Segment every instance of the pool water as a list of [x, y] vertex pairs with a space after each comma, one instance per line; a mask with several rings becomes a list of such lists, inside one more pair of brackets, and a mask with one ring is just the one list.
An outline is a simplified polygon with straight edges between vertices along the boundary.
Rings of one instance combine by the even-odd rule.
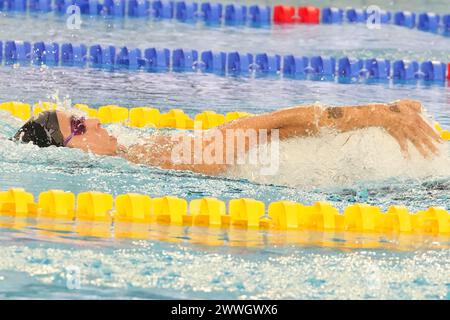
[[[0, 218], [0, 298], [131, 298], [346, 299], [350, 298], [429, 299], [450, 299], [450, 239], [445, 237], [391, 236], [308, 233], [282, 235], [252, 232], [146, 226], [131, 230], [129, 226], [90, 225], [54, 225], [40, 221], [25, 221]], [[406, 205], [412, 212], [435, 204], [450, 210], [450, 153], [447, 143], [442, 145], [440, 157], [425, 160], [414, 151], [411, 160], [403, 159], [393, 139], [377, 128], [343, 135], [293, 140], [281, 145], [282, 155], [279, 174], [271, 177], [260, 176], [255, 168], [240, 168], [222, 177], [212, 177], [135, 165], [121, 159], [95, 156], [76, 150], [52, 148], [42, 149], [27, 145], [18, 146], [7, 140], [22, 123], [0, 110], [0, 190], [21, 186], [36, 195], [49, 189], [62, 189], [76, 193], [88, 190], [96, 190], [116, 195], [129, 192], [144, 193], [154, 197], [170, 194], [188, 199], [210, 196], [225, 200], [248, 197], [268, 202], [284, 199], [310, 204], [323, 199], [340, 209], [356, 202], [371, 203], [384, 209], [394, 204]], [[0, 101], [18, 100], [30, 103], [45, 100], [71, 101], [97, 107], [108, 103], [129, 107], [152, 105], [161, 109], [181, 108], [192, 116], [208, 108], [222, 113], [239, 110], [260, 113], [300, 104], [319, 103], [332, 105], [383, 102], [404, 98], [421, 100], [429, 116], [450, 128], [450, 88], [447, 84], [417, 82], [404, 84], [362, 80], [344, 84], [333, 81], [296, 80], [273, 76], [226, 77], [200, 73], [157, 73], [21, 66], [0, 66]], [[257, 53], [312, 55], [318, 54], [367, 58], [405, 59], [450, 61], [450, 38], [390, 25], [382, 26], [382, 30], [368, 30], [364, 25], [318, 26], [274, 26], [270, 28], [211, 27], [170, 22], [143, 21], [136, 19], [86, 19], [81, 30], [66, 30], [64, 18], [51, 15], [34, 17], [7, 15], [0, 17], [1, 40], [51, 41], [138, 47], [194, 48]], [[136, 142], [151, 129], [137, 130], [115, 125], [107, 125], [121, 142]], [[419, 12], [424, 7], [417, 0], [397, 7]], [[79, 272], [79, 286], [70, 286], [70, 269]], [[445, 3], [433, 2], [428, 10], [445, 11]], [[346, 1], [358, 8], [365, 3]], [[320, 1], [321, 6], [334, 2]]]

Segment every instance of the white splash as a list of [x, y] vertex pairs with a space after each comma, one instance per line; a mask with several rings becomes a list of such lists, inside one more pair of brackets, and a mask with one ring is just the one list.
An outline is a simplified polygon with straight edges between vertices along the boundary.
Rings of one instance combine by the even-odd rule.
[[110, 124], [104, 127], [110, 134], [116, 137], [119, 144], [128, 147], [135, 144], [143, 143], [146, 137], [150, 136], [149, 129], [139, 129], [128, 127], [124, 125], [120, 124]]
[[369, 128], [340, 134], [330, 133], [317, 137], [291, 139], [280, 142], [280, 157], [278, 174], [270, 176], [263, 176], [259, 174], [259, 166], [243, 165], [232, 168], [226, 175], [246, 179], [260, 183], [272, 183], [306, 188], [339, 186], [340, 187], [349, 186], [362, 181], [381, 181], [392, 178], [405, 179], [418, 179], [446, 177], [450, 177], [450, 159], [448, 143], [440, 144], [440, 155], [426, 159], [420, 155], [416, 148], [409, 144], [410, 159], [404, 158], [396, 141], [390, 135], [380, 128]]

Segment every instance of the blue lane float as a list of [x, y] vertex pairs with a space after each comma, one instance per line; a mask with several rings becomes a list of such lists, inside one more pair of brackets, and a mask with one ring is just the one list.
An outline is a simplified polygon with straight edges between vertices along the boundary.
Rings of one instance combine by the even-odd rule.
[[291, 76], [301, 76], [305, 75], [305, 71], [308, 66], [308, 57], [302, 56], [304, 57], [297, 57], [293, 55], [285, 55], [283, 58], [283, 74]]
[[383, 10], [382, 10], [380, 11], [379, 12], [380, 21], [382, 24], [386, 24], [390, 22], [391, 20], [391, 12]]
[[16, 43], [13, 41], [6, 41], [5, 44], [5, 50], [4, 54], [5, 58], [5, 62], [7, 65], [16, 63], [17, 62], [17, 58]]
[[128, 16], [133, 17], [145, 17], [149, 16], [150, 2], [146, 0], [129, 0], [128, 3]]
[[201, 4], [201, 11], [205, 22], [211, 24], [218, 24], [221, 22], [222, 16], [222, 12], [223, 8], [222, 4], [216, 3], [210, 3], [206, 2]]
[[31, 44], [28, 42], [21, 42], [7, 41], [5, 44], [5, 60], [7, 64], [11, 64], [18, 63], [27, 64], [31, 62]]
[[278, 55], [271, 56], [266, 54], [267, 53], [263, 53], [261, 54], [257, 54], [255, 57], [255, 63], [258, 67], [258, 70], [265, 73], [276, 73], [280, 71], [281, 59], [282, 58]]
[[172, 65], [175, 70], [179, 70], [192, 69], [194, 68], [196, 63], [198, 60], [198, 51], [196, 50], [190, 50], [176, 49], [173, 51], [172, 58]]
[[450, 14], [443, 16], [442, 23], [443, 21], [444, 32], [446, 33], [450, 33]]
[[144, 60], [142, 59], [142, 55], [141, 50], [136, 48], [134, 49], [130, 49], [130, 50], [126, 47], [122, 47], [119, 51], [119, 52], [116, 58], [116, 63], [119, 67], [126, 68], [131, 70], [135, 70], [138, 69], [144, 65]]
[[125, 15], [125, 0], [104, 0], [104, 7], [107, 14], [112, 16], [119, 17], [124, 17]]
[[31, 44], [28, 42], [23, 42], [16, 45], [16, 58], [19, 63], [29, 63], [31, 58]]
[[369, 78], [382, 79], [387, 79], [390, 75], [390, 61], [385, 59], [367, 59], [365, 62], [365, 69], [367, 70]]
[[413, 80], [418, 78], [419, 66], [418, 62], [416, 61], [402, 60], [396, 60], [393, 64], [393, 78], [399, 80]]
[[351, 59], [347, 57], [344, 57], [338, 60], [338, 75], [339, 77], [350, 78], [358, 78], [360, 75], [360, 73], [364, 66], [364, 64], [363, 60], [359, 59]]
[[115, 60], [116, 50], [114, 46], [110, 46], [102, 47], [99, 45], [94, 45], [89, 48], [89, 60], [92, 66], [95, 67], [105, 67], [110, 68], [114, 66], [115, 62]]
[[412, 12], [406, 11], [399, 11], [401, 12], [396, 12], [394, 16], [394, 24], [413, 29], [416, 25], [416, 14]]
[[48, 12], [52, 11], [52, 1], [50, 0], [38, 0], [38, 10], [41, 12]]
[[185, 22], [191, 21], [192, 22], [196, 20], [198, 13], [198, 4], [196, 3], [186, 3], [185, 1], [181, 1], [176, 3], [176, 19], [180, 21]]
[[436, 32], [438, 31], [439, 25], [440, 16], [434, 13], [423, 13], [419, 15], [418, 25], [418, 29], [423, 31]]
[[7, 65], [16, 63], [17, 59], [16, 47], [16, 43], [13, 41], [6, 41], [5, 44], [5, 50], [4, 54], [5, 58], [5, 64], [7, 64]]
[[95, 67], [96, 66], [101, 66], [102, 64], [102, 49], [100, 45], [92, 45], [89, 49], [89, 60], [91, 65]]
[[0, 49], [4, 45], [4, 51], [0, 50], [0, 61], [5, 61], [6, 65], [18, 64], [27, 65], [72, 66], [114, 69], [121, 69], [153, 71], [186, 71], [199, 69], [205, 72], [224, 74], [228, 73], [233, 74], [241, 73], [282, 74], [288, 76], [301, 77], [318, 76], [328, 78], [338, 77], [350, 79], [369, 78], [384, 80], [392, 79], [405, 80], [422, 79], [428, 81], [445, 82], [447, 78], [447, 64], [439, 61], [427, 61], [420, 63], [415, 61], [399, 60], [391, 62], [385, 59], [353, 59], [349, 57], [341, 57], [338, 61], [335, 57], [317, 56], [308, 57], [291, 55], [282, 56], [264, 53], [254, 55], [250, 53], [205, 51], [201, 52], [191, 49], [180, 49], [171, 50], [167, 49], [149, 48], [145, 49], [109, 46], [102, 46], [98, 44], [91, 45], [89, 48], [82, 44], [63, 43], [61, 46], [57, 43], [10, 41], [0, 42]]
[[127, 47], [124, 47], [120, 48], [119, 52], [116, 58], [116, 65], [119, 67], [128, 67], [129, 65], [129, 52]]
[[253, 55], [248, 53], [246, 54], [242, 54], [238, 52], [230, 52], [227, 56], [227, 68], [228, 72], [234, 73], [238, 73], [241, 72], [245, 73], [250, 71], [250, 68], [253, 63]]
[[172, 1], [162, 1], [158, 0], [152, 2], [153, 16], [158, 19], [172, 19], [174, 16], [174, 2]]
[[85, 45], [81, 44], [82, 45], [74, 46], [73, 45], [73, 50], [72, 54], [73, 60], [73, 65], [75, 66], [79, 66], [83, 67], [86, 65], [87, 59], [87, 48]]
[[322, 11], [322, 23], [329, 24], [333, 24], [342, 23], [344, 18], [344, 13], [343, 9], [337, 8], [323, 8]]
[[426, 61], [421, 63], [420, 69], [423, 75], [424, 80], [431, 81], [445, 81], [446, 73], [446, 66], [444, 63], [437, 61]]
[[64, 43], [61, 47], [61, 62], [62, 66], [73, 66], [73, 49], [72, 44], [68, 43]]
[[[91, 1], [93, 9], [94, 9], [96, 5], [97, 9], [96, 11], [96, 15], [98, 15], [101, 9], [101, 5], [98, 2], [98, 0], [65, 0], [66, 3], [74, 4], [80, 8], [81, 14], [88, 14], [90, 13]], [[67, 12], [67, 8], [66, 11], [64, 12]]]
[[[122, 1], [123, 0], [117, 0], [117, 2], [116, 4], [116, 0], [103, 0], [103, 3], [101, 11], [101, 14], [105, 15], [112, 16], [116, 15], [120, 17], [119, 13], [120, 11], [120, 5]], [[99, 1], [101, 5], [102, 1], [101, 1]]]
[[100, 15], [102, 13], [103, 9], [102, 3], [101, 5], [99, 2], [101, 0], [89, 0], [89, 14], [92, 16]]
[[[61, 14], [71, 14], [76, 13], [76, 9], [72, 7], [70, 11], [69, 9], [71, 6], [75, 6], [79, 7], [80, 13], [81, 14], [88, 14], [90, 13], [89, 9], [90, 1], [94, 1], [92, 0], [56, 0], [55, 3], [55, 11]], [[95, 15], [97, 15], [97, 12], [95, 12]]]
[[334, 57], [329, 57], [313, 56], [310, 60], [310, 72], [314, 74], [314, 75], [325, 76], [333, 76], [335, 75], [336, 65], [336, 61]]
[[102, 49], [102, 66], [105, 67], [113, 67], [115, 64], [116, 52], [116, 48], [113, 46], [110, 45], [103, 48]]
[[232, 24], [241, 25], [246, 23], [247, 19], [247, 7], [245, 6], [236, 5], [232, 4], [230, 4], [225, 6], [225, 15], [224, 19], [226, 24]]
[[367, 14], [365, 10], [359, 9], [351, 8], [346, 11], [346, 18], [348, 22], [353, 23], [359, 23], [366, 22], [367, 18]]
[[163, 48], [165, 49], [149, 48], [147, 49], [146, 49], [144, 54], [146, 63], [146, 66], [147, 70], [168, 70], [170, 65], [170, 53], [169, 49]]
[[44, 45], [44, 47], [43, 58], [46, 65], [53, 66], [58, 66], [59, 64], [59, 55], [60, 57], [59, 50], [59, 44], [55, 43], [49, 43]]
[[43, 42], [35, 42], [33, 46], [31, 55], [31, 59], [33, 63], [38, 65], [45, 64], [45, 61], [43, 56], [45, 51], [45, 43]]
[[128, 64], [128, 68], [134, 70], [141, 68], [145, 63], [144, 59], [142, 57], [142, 53], [140, 49], [136, 48], [131, 50], [128, 53], [128, 57], [129, 61]]
[[263, 6], [253, 5], [249, 7], [249, 19], [252, 25], [256, 26], [260, 26], [267, 25], [271, 24], [272, 18], [272, 11], [271, 7], [267, 6]]
[[207, 72], [212, 72], [223, 73], [225, 72], [226, 62], [226, 53], [224, 52], [220, 52], [206, 51], [201, 53], [201, 61], [203, 65], [203, 69]]
[[[4, 9], [9, 10], [7, 9], [12, 10], [22, 12], [26, 11], [26, 0], [18, 0], [12, 1], [5, 1], [4, 4]], [[33, 2], [31, 3], [30, 4], [30, 10], [33, 10], [33, 7], [36, 6], [37, 8], [38, 4], [34, 2]]]

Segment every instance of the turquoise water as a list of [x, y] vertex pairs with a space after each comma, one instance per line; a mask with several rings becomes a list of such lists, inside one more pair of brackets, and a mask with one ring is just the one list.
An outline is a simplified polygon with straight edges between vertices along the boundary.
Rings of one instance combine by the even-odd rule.
[[[449, 238], [396, 237], [303, 233], [287, 240], [281, 235], [150, 226], [130, 231], [127, 226], [111, 228], [107, 225], [56, 226], [40, 221], [13, 221], [2, 217], [0, 221], [0, 298], [281, 298], [334, 299], [361, 298], [450, 299], [450, 259]], [[21, 123], [5, 113], [0, 114], [0, 190], [22, 186], [36, 196], [47, 189], [62, 189], [76, 193], [88, 190], [98, 190], [116, 195], [127, 192], [141, 192], [155, 197], [169, 194], [191, 199], [210, 195], [223, 199], [250, 197], [266, 202], [287, 199], [309, 204], [319, 200], [329, 201], [340, 209], [354, 202], [368, 202], [385, 208], [393, 204], [403, 204], [413, 211], [437, 204], [450, 210], [450, 154], [448, 144], [443, 146], [441, 156], [431, 161], [422, 159], [415, 153], [409, 162], [399, 156], [392, 139], [376, 131], [354, 133], [345, 147], [339, 147], [339, 139], [331, 137], [306, 142], [298, 140], [284, 147], [285, 152], [278, 177], [263, 178], [248, 170], [219, 177], [210, 177], [129, 164], [122, 159], [92, 156], [76, 150], [51, 148], [40, 150], [32, 146], [18, 146], [5, 139], [13, 135]], [[257, 76], [243, 77], [222, 77], [211, 74], [179, 73], [112, 72], [69, 68], [6, 67], [0, 66], [0, 101], [19, 100], [30, 103], [55, 99], [86, 103], [95, 107], [110, 103], [131, 107], [151, 104], [164, 111], [176, 107], [184, 108], [191, 116], [207, 108], [223, 112], [239, 110], [260, 113], [294, 105], [318, 102], [325, 104], [355, 104], [390, 101], [404, 98], [421, 100], [430, 115], [445, 127], [450, 127], [450, 89], [447, 84], [401, 84], [361, 81], [345, 84], [328, 81], [306, 81]], [[368, 30], [363, 25], [275, 27], [271, 29], [208, 27], [167, 22], [113, 21], [98, 19], [88, 20], [80, 31], [67, 31], [63, 19], [51, 16], [46, 19], [7, 17], [0, 18], [1, 39], [111, 44], [144, 48], [148, 46], [277, 53], [350, 55], [364, 58], [373, 57], [450, 60], [450, 38], [392, 26], [383, 26], [381, 30]], [[142, 131], [111, 125], [107, 127], [123, 141], [139, 141]], [[80, 274], [80, 288], [71, 290], [68, 282], [70, 269], [77, 268]], [[409, 9], [419, 11], [425, 4], [408, 2]], [[328, 155], [319, 152], [325, 145]]]

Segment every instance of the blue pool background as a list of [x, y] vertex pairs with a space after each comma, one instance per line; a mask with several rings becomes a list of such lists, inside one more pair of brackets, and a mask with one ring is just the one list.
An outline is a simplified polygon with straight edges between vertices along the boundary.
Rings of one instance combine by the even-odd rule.
[[[253, 298], [294, 299], [401, 298], [450, 299], [450, 256], [447, 238], [407, 240], [407, 247], [395, 238], [375, 238], [378, 249], [352, 248], [341, 235], [326, 236], [337, 248], [320, 247], [321, 240], [294, 244], [290, 242], [246, 244], [244, 234], [241, 242], [225, 241], [226, 233], [211, 234], [213, 246], [194, 240], [202, 236], [202, 230], [156, 230], [159, 235], [146, 240], [119, 239], [106, 231], [105, 238], [85, 236], [79, 232], [48, 231], [49, 227], [32, 224], [24, 227], [5, 219], [0, 230], [0, 298]], [[342, 84], [331, 81], [308, 81], [285, 79], [275, 76], [221, 77], [213, 74], [181, 73], [112, 72], [86, 69], [9, 66], [0, 68], [0, 101], [17, 100], [33, 103], [39, 100], [69, 99], [96, 107], [109, 103], [131, 107], [151, 104], [164, 111], [176, 107], [182, 108], [191, 116], [207, 108], [223, 113], [238, 110], [260, 113], [294, 105], [318, 102], [325, 104], [357, 104], [409, 98], [422, 101], [429, 113], [445, 127], [450, 127], [450, 89], [448, 84], [369, 82], [365, 80]], [[121, 159], [96, 157], [78, 151], [52, 148], [40, 150], [32, 146], [17, 146], [3, 139], [12, 135], [21, 123], [4, 113], [0, 115], [0, 190], [22, 186], [35, 195], [50, 188], [78, 192], [95, 189], [116, 195], [127, 192], [139, 192], [155, 196], [170, 194], [190, 199], [211, 195], [223, 199], [250, 197], [268, 202], [282, 199], [294, 200], [307, 204], [320, 200], [330, 201], [339, 208], [358, 201], [371, 203], [385, 208], [392, 204], [402, 204], [413, 210], [439, 204], [449, 210], [450, 168], [441, 168], [437, 162], [427, 177], [394, 177], [382, 180], [375, 179], [375, 174], [346, 182], [345, 186], [332, 179], [316, 186], [299, 186], [295, 176], [291, 180], [292, 184], [268, 183], [255, 179], [205, 177], [187, 173], [170, 172], [129, 164]], [[309, 55], [317, 54], [366, 58], [410, 59], [450, 61], [450, 38], [389, 25], [379, 30], [368, 30], [364, 25], [318, 26], [275, 26], [268, 28], [209, 27], [172, 22], [102, 19], [87, 19], [80, 31], [66, 30], [64, 18], [40, 14], [38, 18], [9, 15], [0, 17], [1, 39], [111, 44], [119, 46], [185, 48]], [[397, 1], [391, 8], [444, 12], [448, 7], [445, 1], [421, 2]], [[67, 283], [69, 267], [80, 268], [81, 289], [69, 290]], [[125, 138], [138, 139], [139, 132], [111, 125], [111, 130]], [[355, 6], [364, 6], [363, 2], [347, 1]], [[322, 0], [319, 5], [338, 4]], [[385, 168], [373, 166], [380, 171]]]

